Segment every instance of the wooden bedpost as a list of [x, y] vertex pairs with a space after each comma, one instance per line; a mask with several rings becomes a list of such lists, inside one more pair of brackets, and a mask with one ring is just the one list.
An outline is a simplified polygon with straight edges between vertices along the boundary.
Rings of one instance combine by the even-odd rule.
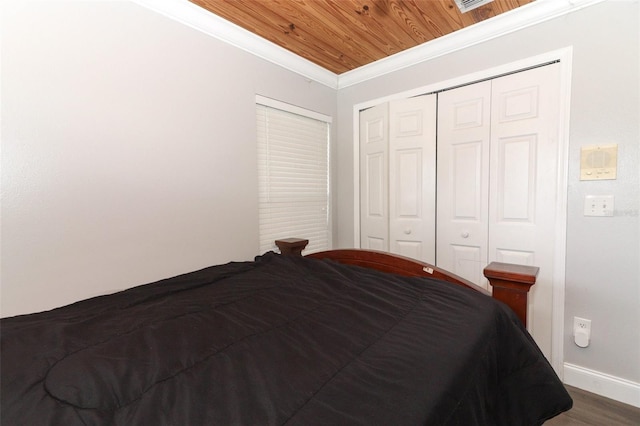
[[534, 266], [519, 265], [496, 262], [491, 262], [484, 270], [484, 274], [493, 288], [493, 297], [507, 304], [517, 315], [525, 326], [527, 326], [527, 316], [528, 294], [531, 286], [535, 284], [539, 268]]
[[296, 255], [301, 256], [301, 252], [307, 245], [309, 241], [308, 239], [294, 238], [288, 238], [286, 239], [276, 240], [275, 243], [280, 250], [281, 254], [286, 255]]

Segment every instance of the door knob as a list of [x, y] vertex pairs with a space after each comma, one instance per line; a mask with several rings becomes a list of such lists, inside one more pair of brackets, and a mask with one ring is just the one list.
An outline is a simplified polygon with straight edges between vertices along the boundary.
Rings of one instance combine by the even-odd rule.
[[470, 234], [469, 233], [468, 231], [462, 231], [461, 233], [461, 237], [464, 238], [468, 238]]
[[410, 228], [406, 228], [404, 231], [404, 233], [408, 235], [411, 234], [412, 230]]

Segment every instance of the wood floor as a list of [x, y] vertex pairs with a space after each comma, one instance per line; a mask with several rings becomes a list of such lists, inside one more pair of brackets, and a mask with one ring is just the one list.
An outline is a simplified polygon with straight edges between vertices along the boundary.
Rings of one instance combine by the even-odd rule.
[[544, 426], [620, 426], [625, 425], [636, 426], [640, 426], [640, 408], [638, 408], [599, 396], [570, 386], [565, 386], [574, 400], [573, 408], [569, 411], [558, 416], [544, 423]]

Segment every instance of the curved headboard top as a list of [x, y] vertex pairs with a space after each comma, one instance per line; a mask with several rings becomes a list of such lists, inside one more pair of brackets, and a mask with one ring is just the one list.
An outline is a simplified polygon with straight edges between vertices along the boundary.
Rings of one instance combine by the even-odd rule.
[[338, 249], [333, 250], [318, 252], [306, 255], [305, 257], [319, 259], [329, 259], [340, 263], [360, 266], [384, 272], [407, 276], [424, 277], [431, 277], [464, 286], [486, 294], [491, 295], [488, 291], [463, 278], [430, 264], [403, 256], [386, 252], [362, 249]]
[[[340, 263], [362, 266], [381, 271], [407, 276], [430, 277], [457, 284], [491, 296], [495, 299], [505, 303], [515, 312], [523, 324], [527, 325], [528, 294], [531, 286], [535, 284], [539, 268], [534, 266], [517, 265], [495, 262], [490, 263], [483, 271], [492, 288], [492, 293], [457, 275], [424, 262], [388, 252], [363, 249], [338, 249], [309, 254], [304, 257], [319, 259], [330, 259]], [[275, 242], [283, 255], [301, 255], [302, 250], [307, 246], [309, 240], [297, 238], [280, 239]]]

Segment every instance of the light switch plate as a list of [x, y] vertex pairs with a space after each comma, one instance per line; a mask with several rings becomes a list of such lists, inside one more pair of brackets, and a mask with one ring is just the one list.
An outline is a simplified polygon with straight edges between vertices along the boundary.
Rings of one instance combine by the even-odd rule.
[[613, 216], [614, 208], [614, 195], [585, 195], [584, 216], [599, 216], [604, 217], [609, 216]]
[[609, 180], [617, 178], [617, 144], [602, 145], [586, 147], [582, 147], [581, 151], [580, 176], [580, 180]]

